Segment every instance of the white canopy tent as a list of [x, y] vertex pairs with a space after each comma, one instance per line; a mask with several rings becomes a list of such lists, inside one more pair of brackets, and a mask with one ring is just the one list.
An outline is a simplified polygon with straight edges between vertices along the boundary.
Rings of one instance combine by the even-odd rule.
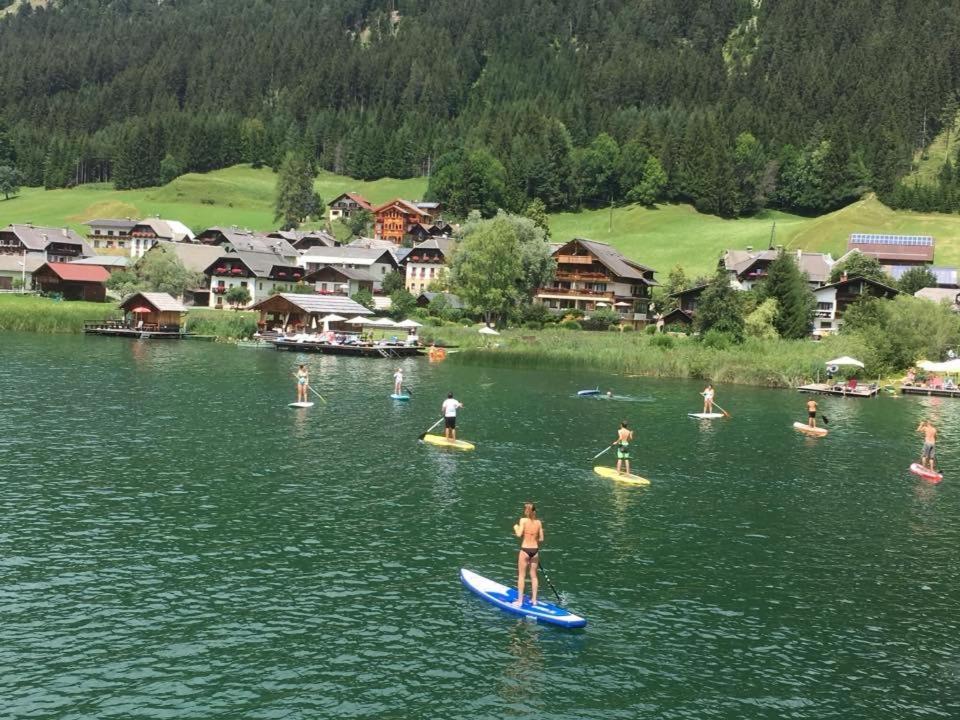
[[366, 321], [368, 325], [380, 327], [395, 327], [396, 323], [388, 318], [377, 318], [377, 319]]
[[485, 335], [499, 335], [499, 332], [492, 328], [488, 326], [484, 325], [478, 332]]
[[825, 363], [828, 367], [833, 366], [839, 367], [846, 366], [855, 366], [861, 368], [865, 368], [864, 363], [849, 356], [844, 356], [828, 361]]
[[396, 323], [396, 327], [405, 328], [418, 328], [423, 325], [411, 319], [406, 319], [398, 323]]
[[960, 373], [960, 359], [954, 359], [943, 362], [922, 361], [917, 363], [917, 367], [927, 372], [940, 373]]
[[334, 322], [342, 322], [347, 319], [337, 314], [329, 314], [319, 319], [323, 324], [323, 332], [329, 332], [329, 323]]

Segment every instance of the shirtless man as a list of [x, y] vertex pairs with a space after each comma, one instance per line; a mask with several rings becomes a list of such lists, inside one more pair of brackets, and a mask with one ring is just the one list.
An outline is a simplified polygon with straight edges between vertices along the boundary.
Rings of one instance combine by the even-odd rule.
[[714, 390], [711, 384], [708, 384], [702, 393], [701, 393], [704, 399], [703, 412], [705, 414], [709, 414], [713, 412], [713, 406]]
[[536, 516], [536, 508], [534, 503], [528, 502], [524, 504], [524, 514], [513, 527], [514, 532], [516, 537], [521, 538], [521, 546], [518, 555], [518, 566], [517, 599], [513, 604], [519, 607], [523, 604], [523, 598], [526, 572], [529, 567], [529, 573], [531, 585], [531, 604], [537, 605], [538, 581], [537, 571], [539, 562], [539, 548], [544, 538], [542, 522]]
[[610, 445], [617, 445], [617, 460], [616, 469], [618, 474], [624, 474], [621, 470], [621, 466], [625, 461], [626, 474], [630, 476], [630, 443], [634, 437], [633, 431], [629, 429], [626, 421], [622, 421], [618, 430], [618, 439]]
[[817, 403], [811, 399], [806, 403], [808, 415], [808, 426], [815, 428], [817, 427], [816, 419], [817, 409]]
[[916, 429], [924, 434], [924, 442], [921, 454], [921, 462], [922, 466], [932, 471], [935, 471], [935, 457], [936, 455], [935, 446], [937, 438], [937, 429], [925, 418]]

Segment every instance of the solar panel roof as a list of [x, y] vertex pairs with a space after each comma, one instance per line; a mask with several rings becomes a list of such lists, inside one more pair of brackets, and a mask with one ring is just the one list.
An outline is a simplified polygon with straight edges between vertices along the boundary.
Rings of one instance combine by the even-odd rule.
[[898, 235], [854, 233], [850, 235], [849, 240], [850, 244], [896, 245], [905, 246], [924, 246], [928, 247], [934, 245], [934, 239], [930, 236]]

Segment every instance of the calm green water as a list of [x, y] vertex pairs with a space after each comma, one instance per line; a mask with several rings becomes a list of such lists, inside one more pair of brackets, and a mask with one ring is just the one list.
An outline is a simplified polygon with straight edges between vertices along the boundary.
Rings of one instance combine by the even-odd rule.
[[[721, 387], [716, 399], [735, 415], [732, 421], [699, 422], [684, 415], [699, 408], [696, 384], [403, 361], [415, 400], [399, 405], [388, 400], [394, 363], [308, 356], [315, 384], [330, 405], [292, 411], [294, 354], [208, 344], [0, 334], [0, 480], [0, 717], [7, 718], [775, 718], [947, 718], [960, 716], [960, 452], [960, 403], [933, 399], [823, 400], [832, 433], [824, 440], [805, 439], [789, 427], [803, 415], [803, 397], [793, 392]], [[512, 582], [517, 544], [509, 529], [528, 498], [538, 502], [547, 532], [544, 563], [572, 609], [590, 619], [585, 631], [571, 632], [515, 620], [467, 593], [457, 581], [460, 566]], [[641, 439], [637, 471], [653, 480], [649, 488], [624, 487], [593, 475], [590, 457], [613, 439], [619, 419], [629, 418]], [[435, 418], [448, 387], [464, 402], [460, 436], [478, 443], [474, 454], [446, 451], [414, 442]], [[932, 487], [905, 472], [920, 446], [912, 430], [924, 413], [941, 425], [944, 483]], [[598, 383], [638, 402], [576, 399], [574, 392]]]

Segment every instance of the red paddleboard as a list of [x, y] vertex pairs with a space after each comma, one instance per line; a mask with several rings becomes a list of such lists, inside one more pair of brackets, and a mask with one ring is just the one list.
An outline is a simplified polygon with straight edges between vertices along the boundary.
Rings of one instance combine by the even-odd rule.
[[910, 464], [910, 472], [935, 484], [939, 483], [943, 480], [943, 475], [927, 468], [917, 463]]

